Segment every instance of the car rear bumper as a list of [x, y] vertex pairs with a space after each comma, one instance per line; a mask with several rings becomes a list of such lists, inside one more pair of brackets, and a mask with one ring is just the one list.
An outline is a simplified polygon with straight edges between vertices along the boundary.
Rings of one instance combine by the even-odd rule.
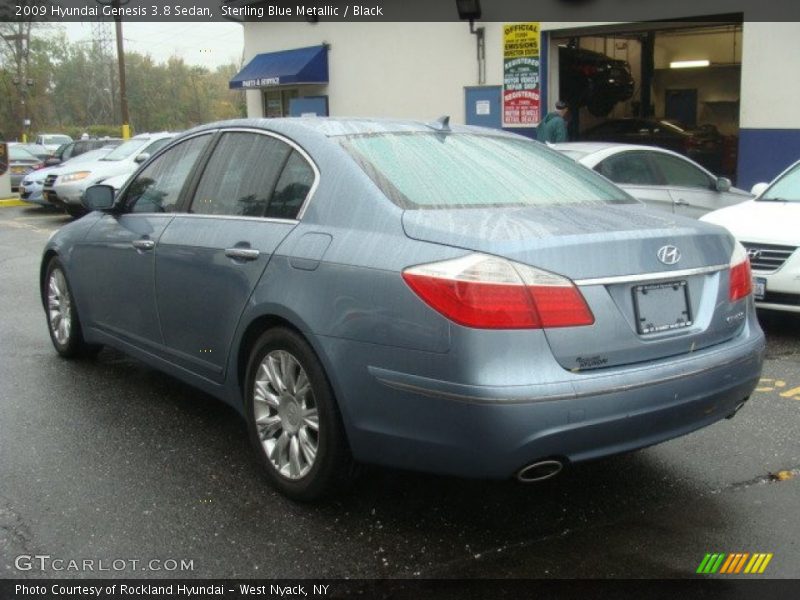
[[[551, 456], [566, 462], [578, 462], [637, 449], [686, 434], [733, 414], [752, 392], [760, 378], [765, 342], [761, 329], [748, 327], [737, 339], [684, 357], [667, 359], [642, 366], [598, 370], [574, 376], [565, 371], [565, 381], [531, 386], [467, 386], [369, 366], [365, 377], [346, 386], [357, 385], [357, 398], [343, 397], [342, 407], [354, 456], [365, 462], [461, 476], [507, 478], [528, 464]], [[351, 401], [360, 406], [350, 411]]]

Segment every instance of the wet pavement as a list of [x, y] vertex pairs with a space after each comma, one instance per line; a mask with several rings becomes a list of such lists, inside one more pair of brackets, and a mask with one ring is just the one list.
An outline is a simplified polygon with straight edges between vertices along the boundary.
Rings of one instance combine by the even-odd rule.
[[[800, 316], [760, 315], [769, 340], [762, 385], [736, 417], [692, 434], [636, 453], [577, 466], [554, 479], [537, 485], [455, 479], [375, 468], [367, 468], [349, 493], [321, 506], [295, 505], [267, 486], [251, 454], [243, 421], [230, 407], [108, 348], [94, 360], [64, 361], [51, 348], [37, 288], [40, 253], [49, 233], [69, 218], [37, 208], [2, 207], [0, 215], [0, 577], [255, 577], [259, 578], [508, 577], [691, 577], [707, 552], [768, 552], [774, 555], [763, 577], [800, 577], [800, 337]], [[21, 555], [46, 555], [66, 561], [28, 570], [15, 559]], [[57, 564], [94, 559], [94, 570], [57, 570]], [[107, 566], [125, 560], [124, 568], [98, 572], [100, 560]], [[187, 562], [185, 570], [170, 570], [172, 562]]]

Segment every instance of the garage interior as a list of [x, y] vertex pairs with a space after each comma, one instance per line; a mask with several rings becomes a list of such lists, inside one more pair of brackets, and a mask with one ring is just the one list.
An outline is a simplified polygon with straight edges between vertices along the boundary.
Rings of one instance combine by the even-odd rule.
[[[714, 174], [729, 176], [735, 183], [738, 143], [742, 45], [742, 20], [740, 15], [727, 15], [723, 18], [711, 17], [698, 21], [640, 24], [559, 32], [550, 39], [550, 49], [554, 64], [550, 72], [550, 89], [559, 90], [560, 98], [571, 103], [570, 136], [575, 142], [584, 139], [584, 133], [609, 120], [633, 118], [668, 120], [687, 130], [703, 129], [717, 135], [720, 156]], [[628, 99], [602, 103], [581, 101], [571, 102], [565, 96], [569, 77], [590, 77], [595, 73], [594, 67], [583, 65], [565, 71], [565, 60], [558, 64], [559, 51], [567, 47], [587, 50], [628, 64], [633, 83], [633, 92]], [[594, 86], [592, 93], [597, 94], [600, 86]]]

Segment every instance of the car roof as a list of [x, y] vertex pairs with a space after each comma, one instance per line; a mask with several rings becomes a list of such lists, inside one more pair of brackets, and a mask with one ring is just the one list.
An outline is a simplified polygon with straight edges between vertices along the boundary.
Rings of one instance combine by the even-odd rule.
[[[205, 130], [223, 127], [236, 127], [262, 129], [289, 135], [293, 132], [317, 133], [327, 137], [364, 134], [385, 133], [436, 132], [434, 120], [429, 121], [375, 118], [319, 117], [300, 117], [298, 118], [272, 118], [242, 119], [214, 122], [194, 128], [186, 133], [191, 134]], [[517, 138], [521, 136], [496, 129], [450, 124], [449, 131], [457, 133], [469, 133]]]

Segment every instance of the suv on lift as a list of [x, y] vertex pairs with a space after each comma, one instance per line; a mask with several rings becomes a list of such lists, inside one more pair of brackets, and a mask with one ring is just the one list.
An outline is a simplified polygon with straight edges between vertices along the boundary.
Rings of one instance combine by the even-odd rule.
[[612, 58], [602, 53], [571, 46], [559, 47], [560, 98], [568, 103], [571, 109], [576, 110], [585, 105], [591, 114], [598, 117], [606, 116], [612, 109], [616, 103], [630, 99], [634, 91], [634, 81], [627, 61]]

